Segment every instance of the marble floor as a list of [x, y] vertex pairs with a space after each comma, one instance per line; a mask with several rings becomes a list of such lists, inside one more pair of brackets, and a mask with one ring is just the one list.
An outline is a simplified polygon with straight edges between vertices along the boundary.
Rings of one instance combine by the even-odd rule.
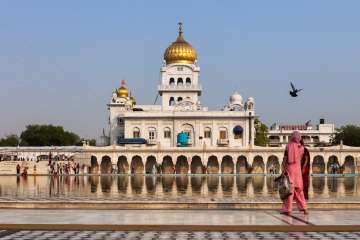
[[32, 239], [43, 240], [47, 239], [56, 240], [74, 239], [83, 240], [113, 240], [117, 239], [132, 240], [141, 240], [139, 239], [147, 240], [162, 239], [171, 240], [176, 239], [187, 240], [194, 239], [217, 240], [224, 239], [222, 240], [241, 239], [274, 239], [281, 240], [304, 239], [322, 239], [326, 240], [339, 239], [353, 240], [360, 239], [360, 232], [294, 232], [290, 233], [282, 232], [205, 232], [185, 232], [175, 231], [171, 232], [161, 231], [0, 231], [0, 240], [6, 240], [14, 239], [19, 240], [28, 240]]
[[305, 225], [360, 225], [360, 210], [311, 210], [309, 215], [305, 215], [299, 212], [294, 211], [291, 216], [281, 215], [278, 211], [272, 210], [105, 210], [57, 209], [0, 209], [0, 226], [6, 224], [63, 224], [74, 225], [78, 224], [101, 225], [174, 225], [200, 226], [202, 225], [213, 226], [235, 226], [258, 225], [283, 226], [290, 225], [294, 226]]

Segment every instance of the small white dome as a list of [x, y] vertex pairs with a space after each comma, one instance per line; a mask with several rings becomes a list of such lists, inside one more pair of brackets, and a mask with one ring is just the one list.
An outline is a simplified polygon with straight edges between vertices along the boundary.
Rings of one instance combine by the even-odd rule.
[[233, 104], [237, 104], [241, 105], [242, 104], [242, 100], [243, 100], [241, 95], [237, 92], [234, 92], [230, 97], [230, 103]]
[[253, 102], [254, 104], [254, 98], [252, 97], [250, 97], [246, 100], [249, 102]]

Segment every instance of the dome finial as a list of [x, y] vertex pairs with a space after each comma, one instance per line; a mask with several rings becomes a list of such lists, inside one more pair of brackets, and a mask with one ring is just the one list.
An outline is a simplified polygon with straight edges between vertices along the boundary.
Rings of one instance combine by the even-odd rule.
[[178, 29], [179, 35], [180, 37], [183, 33], [183, 26], [182, 28], [183, 23], [181, 22], [179, 22], [178, 25], [179, 25]]

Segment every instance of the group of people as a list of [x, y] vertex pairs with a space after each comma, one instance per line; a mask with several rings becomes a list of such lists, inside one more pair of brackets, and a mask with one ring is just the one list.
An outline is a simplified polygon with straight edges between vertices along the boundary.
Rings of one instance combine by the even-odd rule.
[[310, 169], [310, 155], [308, 150], [305, 146], [301, 136], [300, 132], [294, 131], [287, 146], [284, 154], [284, 158], [282, 166], [282, 174], [285, 174], [289, 177], [291, 194], [283, 201], [282, 208], [280, 212], [283, 214], [290, 214], [292, 211], [293, 199], [297, 202], [298, 207], [304, 214], [308, 214], [306, 200], [308, 200], [309, 177]]
[[66, 174], [64, 175], [73, 174], [79, 174], [81, 168], [79, 163], [75, 163], [74, 161], [70, 161], [67, 163], [63, 163], [49, 160], [49, 165], [48, 163], [49, 169], [49, 174], [52, 175], [61, 175]]

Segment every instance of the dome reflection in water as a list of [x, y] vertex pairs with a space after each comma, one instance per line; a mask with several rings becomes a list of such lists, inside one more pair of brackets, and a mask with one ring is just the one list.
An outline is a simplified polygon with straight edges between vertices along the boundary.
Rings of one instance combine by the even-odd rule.
[[[201, 200], [206, 201], [280, 201], [278, 195], [276, 186], [274, 182], [275, 176], [253, 175], [210, 175], [206, 176], [184, 175], [105, 175], [92, 175], [90, 176], [28, 176], [27, 178], [12, 176], [0, 176], [0, 198], [9, 199], [31, 199], [63, 199], [70, 198], [78, 200], [142, 200], [193, 201]], [[360, 177], [349, 177], [317, 176], [311, 178], [309, 193], [310, 201], [322, 201], [327, 200], [342, 201], [360, 201], [360, 190], [359, 192]]]

